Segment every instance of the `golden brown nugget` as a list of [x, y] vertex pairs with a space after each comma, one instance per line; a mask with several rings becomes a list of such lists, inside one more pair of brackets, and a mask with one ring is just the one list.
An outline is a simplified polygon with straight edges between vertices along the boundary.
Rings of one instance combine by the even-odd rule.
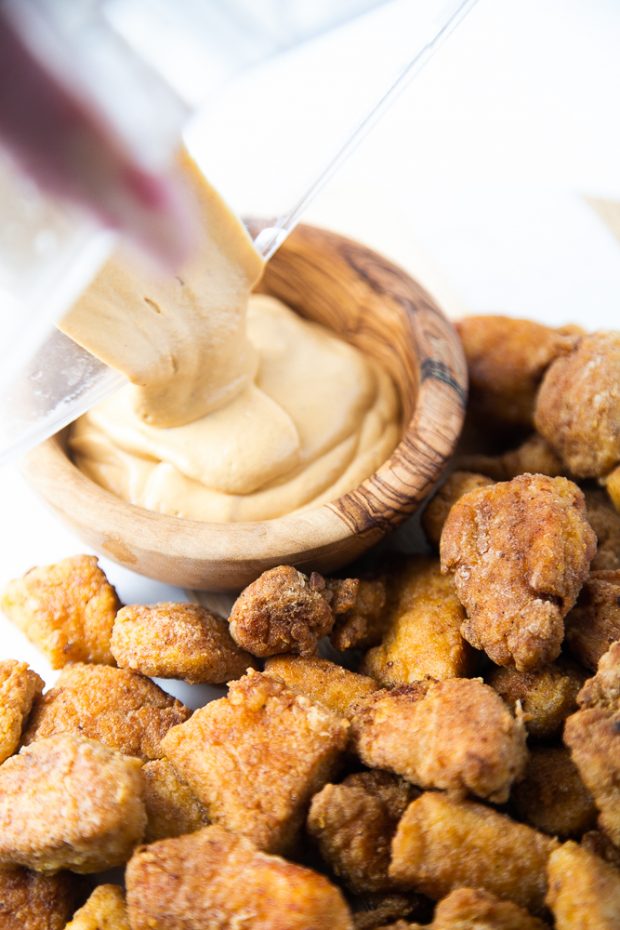
[[535, 428], [557, 452], [571, 473], [579, 477], [601, 477], [613, 470], [620, 461], [620, 333], [601, 332], [585, 336], [576, 349], [564, 358], [558, 358], [547, 371], [537, 397], [535, 413]]
[[21, 578], [9, 582], [2, 596], [0, 606], [9, 619], [45, 654], [54, 670], [60, 668], [71, 662], [90, 662], [114, 665], [114, 659], [110, 650], [110, 639], [116, 614], [121, 605], [115, 591], [100, 568], [96, 557], [83, 555], [68, 558], [49, 566], [34, 568]]
[[250, 667], [256, 668], [256, 660], [247, 652], [239, 648], [232, 638], [226, 621], [200, 606], [186, 603], [161, 603], [149, 606], [135, 605], [122, 608], [116, 616], [111, 641], [111, 649], [118, 665], [150, 677], [183, 679], [191, 683], [222, 684], [240, 676]]
[[162, 742], [164, 753], [204, 806], [211, 821], [250, 838], [261, 849], [280, 852], [290, 848], [302, 824], [310, 798], [334, 775], [348, 738], [349, 724], [322, 706], [295, 692], [279, 680], [251, 670], [246, 676], [230, 685], [228, 696], [199, 709], [187, 722], [170, 730]]
[[165, 840], [138, 849], [128, 865], [126, 875], [128, 905], [132, 930], [208, 930], [240, 930], [244, 926], [255, 930], [352, 930], [351, 914], [340, 891], [325, 878], [310, 870], [258, 850], [245, 838], [213, 825], [187, 836]]
[[143, 768], [144, 790], [144, 799], [147, 816], [147, 824], [144, 841], [149, 842], [190, 833], [207, 825], [209, 821], [206, 811], [187, 784], [180, 780], [171, 764], [167, 760], [159, 759], [145, 764]]
[[134, 847], [142, 838], [146, 822], [142, 793], [141, 766], [139, 760], [125, 756], [98, 743], [68, 735], [61, 735], [38, 741], [7, 760], [0, 768], [0, 864], [23, 865], [38, 871], [53, 872], [65, 868], [81, 873], [95, 872], [123, 864], [130, 856]]
[[522, 775], [526, 762], [525, 730], [521, 722], [514, 718], [500, 697], [478, 679], [450, 679], [442, 682], [429, 682], [376, 692], [366, 700], [352, 721], [353, 742], [362, 761], [369, 766], [391, 770], [423, 788], [441, 788], [463, 793], [471, 793], [498, 803], [507, 801], [513, 781]]
[[599, 830], [590, 830], [581, 837], [581, 845], [587, 850], [603, 859], [611, 865], [620, 870], [620, 848], [614, 845], [606, 834]]
[[403, 918], [410, 920], [421, 917], [425, 924], [431, 912], [428, 899], [416, 894], [370, 893], [359, 896], [351, 896], [349, 900], [352, 911], [353, 923], [355, 930], [380, 930], [388, 924], [392, 926], [401, 926], [417, 928], [417, 924], [406, 922]]
[[75, 914], [72, 921], [66, 925], [65, 930], [130, 930], [130, 926], [124, 892], [121, 887], [111, 884], [104, 884], [97, 887], [92, 893], [85, 904]]
[[578, 337], [531, 321], [495, 315], [468, 317], [457, 322], [457, 329], [462, 341], [468, 367], [471, 405], [478, 417], [490, 418], [502, 424], [528, 426], [532, 424], [536, 393], [547, 369], [554, 360], [570, 352], [578, 342]]
[[475, 647], [484, 650], [496, 665], [513, 666], [523, 672], [551, 662], [559, 655], [564, 634], [564, 617], [574, 605], [596, 550], [596, 539], [587, 521], [583, 494], [575, 484], [564, 478], [551, 478], [540, 475], [523, 475], [512, 480], [468, 493], [454, 505], [444, 527], [440, 545], [442, 570], [453, 573], [457, 593], [467, 612], [467, 618], [461, 628], [462, 635]]
[[73, 911], [76, 900], [76, 878], [65, 871], [52, 876], [41, 875], [21, 867], [2, 867], [0, 871], [0, 930], [64, 930], [67, 921]]
[[600, 660], [597, 674], [585, 683], [578, 696], [579, 710], [567, 719], [564, 731], [564, 741], [569, 748], [584, 783], [592, 795], [600, 813], [599, 824], [615, 845], [620, 845], [620, 642], [616, 642]]
[[620, 924], [620, 873], [610, 865], [574, 842], [568, 841], [550, 855], [548, 866], [548, 878], [549, 888], [546, 901], [555, 917], [555, 930], [616, 930]]
[[539, 739], [547, 739], [557, 735], [561, 732], [565, 720], [577, 707], [577, 695], [585, 679], [585, 672], [575, 664], [561, 658], [556, 662], [541, 667], [533, 671], [520, 672], [513, 668], [494, 667], [487, 677], [487, 681], [515, 713], [518, 701], [521, 707], [526, 729], [530, 736]]
[[449, 512], [456, 501], [469, 491], [490, 485], [494, 482], [484, 474], [478, 473], [474, 470], [459, 470], [451, 473], [429, 502], [422, 516], [422, 525], [428, 539], [433, 545], [438, 546], [440, 541], [441, 533]]
[[339, 716], [350, 719], [358, 703], [379, 687], [374, 680], [366, 676], [352, 672], [330, 661], [314, 657], [279, 656], [268, 659], [265, 665], [265, 674], [282, 680], [291, 689], [306, 696], [312, 701], [323, 704]]
[[546, 887], [545, 870], [548, 856], [557, 845], [556, 841], [485, 806], [471, 801], [458, 800], [440, 792], [426, 792], [409, 806], [400, 822], [392, 844], [392, 858], [389, 874], [404, 887], [411, 887], [435, 899], [441, 899], [460, 886], [483, 888], [501, 898], [509, 900], [535, 913], [542, 912]]
[[402, 780], [386, 772], [375, 771], [358, 773], [348, 777], [340, 784], [328, 784], [312, 799], [307, 824], [308, 833], [317, 843], [322, 857], [334, 874], [340, 878], [351, 891], [360, 893], [392, 890], [394, 883], [388, 876], [391, 840], [399, 820], [416, 793], [415, 789]]
[[73, 733], [102, 743], [126, 754], [146, 759], [162, 757], [161, 741], [169, 728], [186, 720], [191, 711], [148, 679], [129, 670], [102, 666], [75, 664], [64, 669], [57, 680], [56, 686], [36, 701], [24, 738], [26, 745], [42, 738], [61, 733]]
[[10, 660], [0, 661], [0, 763], [13, 754], [19, 745], [24, 724], [28, 717], [35, 697], [41, 694], [44, 686], [43, 680], [33, 671], [29, 669], [27, 663]]
[[436, 930], [548, 930], [548, 925], [511, 901], [502, 900], [485, 890], [478, 888], [468, 888], [462, 887], [454, 890], [437, 905], [432, 926]]
[[460, 631], [465, 615], [451, 578], [442, 575], [438, 560], [416, 557], [407, 560], [395, 579], [396, 591], [393, 604], [390, 608], [385, 635], [382, 644], [366, 653], [360, 670], [385, 686], [405, 685], [428, 677], [443, 679], [468, 675], [473, 671], [474, 657], [469, 644], [465, 642]]
[[620, 466], [618, 466], [604, 479], [604, 484], [611, 500], [617, 512], [620, 513]]
[[583, 783], [567, 749], [559, 746], [540, 746], [531, 748], [524, 779], [514, 786], [512, 796], [514, 811], [519, 818], [544, 833], [565, 838], [578, 837], [596, 825], [597, 810], [590, 794]]
[[[367, 648], [380, 642], [385, 628], [386, 618], [386, 587], [384, 579], [346, 579], [342, 582], [333, 580], [326, 581], [328, 589], [337, 586], [337, 596], [329, 603], [336, 619], [329, 639], [336, 650], [343, 651], [353, 648]], [[349, 597], [346, 601], [342, 595], [343, 590], [349, 593]]]
[[587, 515], [588, 521], [592, 527], [597, 538], [597, 552], [591, 564], [591, 570], [612, 570], [620, 568], [620, 515], [611, 505], [607, 495], [600, 489], [585, 489], [584, 494], [586, 499]]
[[620, 639], [620, 569], [611, 571], [595, 571], [591, 572], [582, 589], [577, 603], [566, 619], [566, 641], [570, 650], [582, 665], [595, 671], [603, 654], [608, 650], [612, 643]]
[[566, 467], [560, 458], [544, 438], [535, 433], [516, 448], [495, 456], [487, 455], [471, 455], [465, 456], [459, 460], [461, 467], [475, 472], [479, 472], [491, 479], [498, 481], [506, 481], [525, 473], [536, 474], [543, 474], [551, 477], [566, 476]]
[[246, 649], [255, 656], [265, 657], [283, 653], [294, 653], [306, 656], [313, 655], [316, 651], [319, 640], [331, 631], [334, 621], [334, 615], [324, 594], [326, 587], [324, 579], [316, 573], [306, 576], [291, 566], [280, 566], [263, 573], [259, 578], [244, 589], [233, 605], [229, 619], [231, 635], [241, 648]]

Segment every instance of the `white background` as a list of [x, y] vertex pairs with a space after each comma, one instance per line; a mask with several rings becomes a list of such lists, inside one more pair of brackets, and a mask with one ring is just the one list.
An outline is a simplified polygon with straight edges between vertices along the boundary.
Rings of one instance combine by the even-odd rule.
[[[617, 116], [620, 85], [620, 2], [613, 0], [482, 0], [362, 147], [309, 210], [308, 219], [360, 238], [399, 262], [429, 285], [450, 313], [473, 311], [528, 315], [553, 323], [572, 320], [591, 328], [615, 326], [620, 298], [620, 246], [586, 202], [585, 195], [620, 199], [620, 141]], [[12, 468], [0, 471], [0, 586], [33, 565], [54, 561], [85, 548], [43, 507]], [[267, 118], [270, 107], [294, 103], [299, 114], [312, 108], [313, 97], [304, 73], [308, 58], [289, 56], [290, 84], [265, 70], [262, 117]], [[155, 601], [183, 594], [138, 577], [104, 560], [104, 567], [125, 601]], [[24, 657], [49, 681], [54, 680], [45, 661], [9, 623], [0, 618], [0, 657]], [[234, 122], [220, 123], [227, 131], [220, 145], [242, 146], [257, 112], [248, 93], [245, 113], [241, 97]], [[370, 99], [377, 86], [373, 76], [390, 56], [389, 37], [382, 37], [366, 67], [357, 75], [361, 100]], [[317, 150], [305, 142], [302, 155], [309, 178], [316, 169]], [[338, 59], [320, 56], [321, 81], [329, 83], [331, 67], [337, 75]], [[337, 115], [324, 110], [326, 133], [335, 135]]]

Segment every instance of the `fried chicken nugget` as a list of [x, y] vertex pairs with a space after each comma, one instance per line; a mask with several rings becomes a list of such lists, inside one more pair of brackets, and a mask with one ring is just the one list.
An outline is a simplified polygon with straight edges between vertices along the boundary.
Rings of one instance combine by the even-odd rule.
[[460, 631], [465, 615], [451, 578], [442, 575], [438, 561], [433, 559], [414, 557], [406, 560], [394, 579], [393, 602], [389, 609], [385, 636], [381, 644], [367, 653], [359, 669], [386, 687], [410, 684], [428, 677], [439, 679], [466, 676], [473, 671], [474, 659], [473, 652], [462, 636]]
[[550, 477], [566, 476], [566, 467], [560, 458], [544, 438], [534, 433], [516, 448], [495, 456], [487, 455], [471, 455], [465, 456], [459, 460], [460, 466], [475, 472], [479, 472], [486, 476], [497, 481], [506, 481], [525, 473], [546, 475]]
[[456, 888], [463, 886], [482, 888], [501, 898], [509, 900], [535, 913], [542, 912], [546, 887], [545, 869], [548, 857], [557, 844], [555, 840], [492, 809], [478, 803], [455, 799], [440, 792], [425, 792], [421, 797], [411, 803], [400, 822], [392, 844], [392, 858], [389, 874], [404, 887], [411, 887], [435, 899], [440, 899]]
[[43, 691], [44, 683], [40, 676], [28, 668], [27, 663], [10, 660], [0, 661], [0, 763], [13, 754], [19, 745], [24, 724], [30, 713], [34, 699]]
[[577, 603], [566, 619], [566, 640], [569, 649], [582, 664], [595, 671], [602, 656], [609, 648], [612, 643], [620, 639], [620, 569], [611, 571], [595, 571], [591, 572], [582, 589]]
[[92, 893], [83, 907], [76, 912], [71, 922], [67, 924], [65, 930], [130, 930], [130, 926], [124, 892], [120, 886], [109, 884], [98, 885]]
[[145, 843], [193, 832], [209, 824], [206, 810], [186, 783], [180, 780], [173, 767], [167, 760], [159, 759], [145, 764], [142, 771], [144, 782], [144, 799], [147, 816], [147, 825], [145, 835]]
[[212, 702], [195, 712], [187, 722], [170, 730], [162, 742], [164, 753], [204, 806], [212, 821], [250, 838], [262, 850], [281, 852], [291, 847], [302, 824], [310, 798], [334, 775], [348, 738], [348, 723], [322, 706], [295, 692], [277, 679], [252, 670], [241, 679], [231, 684], [227, 697]]
[[353, 648], [367, 648], [380, 642], [384, 631], [386, 620], [386, 588], [384, 579], [346, 579], [342, 581], [332, 579], [327, 581], [328, 590], [335, 590], [335, 594], [330, 604], [335, 617], [334, 625], [329, 639], [336, 650], [343, 651]]
[[265, 674], [280, 679], [291, 689], [306, 696], [312, 701], [323, 704], [339, 716], [350, 719], [358, 703], [379, 687], [373, 679], [350, 671], [330, 661], [314, 657], [277, 656], [267, 660], [265, 667]]
[[616, 511], [620, 514], [620, 466], [618, 466], [604, 479], [604, 484], [614, 506]]
[[213, 825], [192, 834], [162, 841], [138, 849], [128, 865], [126, 875], [129, 915], [132, 930], [189, 930], [193, 928], [212, 928], [216, 930], [241, 930], [243, 926], [258, 930], [353, 930], [350, 912], [339, 890], [324, 877], [308, 869], [260, 851], [245, 838]]
[[546, 900], [554, 916], [556, 930], [617, 930], [620, 919], [620, 875], [616, 869], [576, 843], [569, 841], [554, 851], [549, 858], [548, 869], [549, 888]]
[[110, 650], [110, 639], [116, 613], [121, 605], [115, 591], [100, 568], [96, 557], [83, 555], [68, 558], [49, 566], [34, 568], [21, 578], [9, 582], [0, 601], [0, 607], [9, 618], [46, 656], [54, 669], [59, 669], [71, 662], [90, 662], [114, 665], [114, 659]]
[[75, 877], [64, 871], [52, 876], [39, 874], [21, 867], [1, 867], [0, 872], [0, 929], [5, 930], [64, 930], [67, 921], [74, 909], [76, 898]]
[[150, 677], [183, 679], [191, 683], [223, 684], [242, 675], [249, 667], [257, 668], [256, 660], [247, 652], [239, 648], [232, 638], [226, 621], [200, 606], [187, 603], [161, 603], [147, 606], [139, 605], [125, 606], [117, 614], [112, 633], [111, 649], [118, 665]]
[[534, 418], [537, 430], [556, 451], [572, 474], [579, 477], [602, 477], [612, 471], [620, 461], [620, 332], [599, 332], [584, 337], [574, 351], [562, 358], [558, 358], [547, 371], [538, 393]]
[[410, 784], [386, 772], [372, 771], [359, 773], [349, 776], [340, 784], [329, 784], [313, 797], [307, 821], [308, 832], [318, 844], [321, 855], [334, 874], [341, 878], [350, 890], [357, 893], [393, 890], [394, 882], [388, 878], [391, 840], [400, 818], [417, 793]]
[[591, 796], [583, 783], [567, 749], [559, 746], [539, 746], [531, 748], [524, 779], [514, 786], [512, 796], [513, 807], [518, 817], [544, 833], [565, 838], [578, 837], [595, 826], [597, 811]]
[[427, 538], [431, 544], [438, 547], [445, 522], [452, 507], [462, 496], [470, 491], [493, 484], [491, 478], [474, 470], [458, 470], [451, 473], [443, 484], [437, 491], [426, 507], [422, 516], [422, 525]]
[[525, 731], [521, 722], [513, 717], [500, 697], [479, 679], [449, 679], [441, 682], [429, 682], [376, 692], [366, 700], [352, 720], [352, 737], [359, 756], [366, 765], [393, 771], [421, 787], [450, 789], [462, 793], [469, 792], [498, 803], [507, 801], [512, 783], [524, 772], [526, 761]]
[[265, 657], [283, 653], [295, 653], [305, 656], [313, 655], [316, 651], [319, 640], [331, 631], [334, 621], [334, 615], [325, 595], [326, 589], [325, 579], [316, 573], [306, 576], [291, 566], [283, 565], [264, 572], [259, 578], [244, 589], [233, 605], [229, 619], [231, 635], [239, 646], [256, 656]]
[[454, 505], [444, 527], [440, 545], [442, 570], [453, 573], [457, 592], [468, 614], [460, 630], [472, 645], [485, 651], [496, 665], [513, 666], [522, 672], [551, 662], [559, 655], [564, 634], [564, 618], [575, 602], [596, 550], [596, 538], [587, 521], [583, 494], [575, 484], [564, 478], [551, 478], [540, 475], [523, 475], [512, 480], [468, 493]]
[[579, 710], [567, 719], [564, 731], [564, 741], [569, 748], [584, 783], [591, 793], [600, 813], [599, 824], [615, 845], [620, 845], [620, 641], [613, 644], [600, 660], [597, 674], [585, 683], [578, 696]]
[[455, 324], [463, 345], [468, 367], [471, 405], [478, 417], [489, 418], [505, 425], [531, 426], [537, 391], [547, 369], [554, 360], [572, 351], [578, 342], [578, 335], [545, 326], [530, 320], [517, 319], [496, 315], [466, 317]]
[[418, 928], [417, 924], [409, 923], [400, 918], [419, 918], [422, 911], [424, 923], [430, 911], [428, 899], [416, 894], [371, 893], [359, 896], [351, 896], [350, 903], [355, 930], [385, 930], [386, 922], [392, 927]]
[[511, 901], [502, 900], [485, 890], [478, 888], [468, 888], [462, 887], [454, 890], [437, 905], [432, 926], [438, 930], [548, 930], [548, 925]]
[[79, 873], [90, 873], [120, 865], [127, 861], [134, 847], [142, 838], [146, 822], [142, 793], [141, 766], [139, 760], [125, 756], [98, 743], [65, 734], [38, 741], [7, 760], [0, 768], [0, 864], [23, 865], [38, 871], [53, 872], [66, 868]]
[[36, 701], [24, 737], [26, 746], [42, 738], [61, 733], [75, 733], [117, 749], [126, 754], [144, 759], [154, 759], [162, 756], [161, 741], [169, 728], [189, 718], [190, 711], [148, 679], [129, 670], [100, 665], [75, 664], [64, 669], [57, 680], [56, 686]]
[[609, 838], [603, 831], [597, 830], [590, 830], [581, 837], [581, 845], [586, 849], [620, 870], [620, 848], [614, 845]]
[[591, 564], [591, 570], [612, 570], [620, 568], [620, 515], [611, 505], [605, 493], [598, 489], [585, 489], [584, 494], [586, 499], [587, 515], [588, 520], [594, 531], [598, 542], [596, 554]]
[[487, 677], [488, 683], [514, 712], [519, 701], [522, 709], [524, 724], [529, 735], [537, 739], [547, 739], [560, 734], [565, 720], [577, 708], [577, 695], [585, 679], [585, 673], [575, 664], [561, 658], [557, 662], [546, 665], [532, 671], [520, 672], [513, 668], [494, 667]]

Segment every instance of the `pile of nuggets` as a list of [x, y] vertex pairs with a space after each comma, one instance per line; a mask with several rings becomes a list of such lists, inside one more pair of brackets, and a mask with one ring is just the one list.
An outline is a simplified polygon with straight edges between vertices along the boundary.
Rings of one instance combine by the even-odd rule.
[[[44, 682], [21, 661], [0, 662], [0, 929], [7, 930], [400, 930], [423, 927], [439, 930], [615, 930], [620, 927], [620, 513], [620, 333], [585, 334], [573, 327], [556, 330], [525, 321], [479, 316], [459, 323], [470, 371], [471, 395], [465, 436], [450, 475], [427, 505], [422, 520], [429, 543], [426, 555], [389, 556], [362, 577], [329, 579], [281, 565], [263, 574], [237, 597], [227, 620], [194, 603], [122, 606], [94, 557], [80, 556], [29, 573], [8, 585], [2, 609], [61, 671], [55, 686], [43, 693]], [[155, 684], [152, 677], [228, 686], [225, 695], [192, 712]], [[124, 885], [83, 877], [124, 866]]]

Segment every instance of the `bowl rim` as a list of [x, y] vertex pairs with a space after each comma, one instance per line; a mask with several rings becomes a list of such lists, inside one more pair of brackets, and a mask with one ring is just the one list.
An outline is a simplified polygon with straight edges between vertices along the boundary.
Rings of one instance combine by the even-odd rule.
[[[124, 501], [83, 474], [69, 458], [63, 441], [68, 427], [27, 454], [21, 468], [28, 482], [58, 511], [73, 515], [86, 499], [98, 516], [98, 534], [112, 538], [135, 538], [137, 545], [158, 555], [236, 563], [262, 563], [266, 558], [293, 562], [300, 551], [310, 558], [358, 534], [375, 542], [413, 512], [437, 482], [457, 442], [464, 419], [467, 396], [467, 371], [462, 347], [454, 327], [429, 293], [406, 271], [358, 241], [314, 225], [303, 224], [297, 229], [325, 237], [340, 247], [363, 268], [373, 263], [395, 280], [404, 278], [416, 291], [416, 305], [402, 294], [399, 301], [415, 325], [418, 339], [413, 341], [419, 364], [418, 392], [412, 415], [403, 426], [402, 438], [388, 459], [362, 483], [337, 499], [269, 520], [248, 522], [210, 523], [159, 513]], [[310, 547], [303, 545], [304, 538], [312, 542]], [[386, 498], [392, 503], [386, 512]], [[428, 460], [422, 468], [420, 458]]]

